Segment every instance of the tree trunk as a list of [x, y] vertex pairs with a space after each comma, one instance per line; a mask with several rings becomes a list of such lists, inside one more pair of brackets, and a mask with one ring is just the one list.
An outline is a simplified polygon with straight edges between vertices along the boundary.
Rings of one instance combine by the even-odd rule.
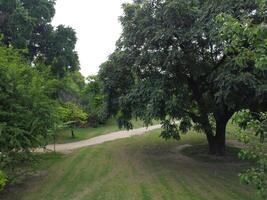
[[211, 135], [212, 134], [207, 134], [207, 138], [209, 146], [209, 153], [213, 155], [224, 156], [225, 154], [226, 136], [226, 127], [228, 120], [217, 120], [216, 123], [216, 132], [215, 136]]
[[220, 156], [224, 156], [225, 154], [226, 138], [226, 129], [227, 121], [223, 120], [216, 122], [216, 133], [215, 137], [216, 149], [216, 154]]
[[75, 138], [75, 135], [73, 129], [71, 129], [71, 132], [72, 138]]
[[207, 139], [209, 146], [209, 154], [214, 155], [216, 154], [216, 150], [215, 137], [213, 135], [209, 134], [207, 134]]

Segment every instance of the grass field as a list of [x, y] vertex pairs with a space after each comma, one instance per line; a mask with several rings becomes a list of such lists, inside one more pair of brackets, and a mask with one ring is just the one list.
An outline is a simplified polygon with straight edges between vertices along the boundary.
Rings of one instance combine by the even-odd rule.
[[68, 155], [47, 154], [42, 156], [44, 160], [36, 167], [43, 172], [40, 175], [30, 179], [26, 183], [14, 189], [18, 192], [11, 192], [3, 197], [7, 200], [99, 200], [156, 200], [160, 199], [165, 200], [257, 200], [258, 198], [250, 188], [239, 183], [238, 173], [243, 169], [247, 167], [247, 164], [240, 161], [235, 157], [231, 159], [221, 159], [217, 162], [192, 158], [185, 155], [192, 155], [192, 147], [189, 147], [185, 154], [181, 153], [178, 147], [183, 144], [190, 144], [202, 149], [205, 142], [204, 136], [200, 134], [191, 134], [183, 137], [180, 142], [172, 141], [165, 141], [158, 137], [160, 131], [155, 131], [151, 134], [105, 143], [97, 146], [80, 149]]
[[[75, 138], [72, 138], [70, 129], [64, 129], [60, 131], [56, 134], [56, 143], [59, 144], [67, 143], [72, 142], [79, 141], [83, 140], [102, 135], [121, 130], [118, 126], [118, 125], [115, 119], [111, 119], [104, 125], [99, 125], [98, 127], [80, 128], [74, 128]], [[134, 128], [139, 128], [144, 126], [143, 122], [139, 120], [132, 120], [132, 121]], [[49, 138], [49, 143], [54, 143], [53, 138]]]

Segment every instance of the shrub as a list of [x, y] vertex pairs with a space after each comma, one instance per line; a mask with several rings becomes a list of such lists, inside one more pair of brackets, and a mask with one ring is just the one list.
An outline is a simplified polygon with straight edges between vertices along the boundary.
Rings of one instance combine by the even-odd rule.
[[4, 172], [0, 170], [0, 191], [2, 191], [7, 182], [7, 178]]

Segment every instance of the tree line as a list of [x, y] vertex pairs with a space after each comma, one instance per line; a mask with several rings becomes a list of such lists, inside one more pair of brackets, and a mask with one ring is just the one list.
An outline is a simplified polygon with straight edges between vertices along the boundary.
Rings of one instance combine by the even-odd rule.
[[[69, 127], [98, 126], [98, 124], [105, 123], [108, 117], [105, 105], [101, 82], [97, 76], [92, 76], [85, 79], [79, 71], [79, 60], [75, 47], [77, 40], [75, 31], [70, 27], [60, 25], [56, 27], [52, 26], [51, 21], [55, 13], [55, 0], [1, 0], [0, 3], [0, 190], [7, 182], [11, 183], [16, 181], [22, 172], [21, 169], [27, 161], [32, 162], [32, 157], [31, 150], [46, 145], [50, 137], [54, 135], [60, 128]], [[75, 133], [72, 130], [72, 136], [75, 137]]]

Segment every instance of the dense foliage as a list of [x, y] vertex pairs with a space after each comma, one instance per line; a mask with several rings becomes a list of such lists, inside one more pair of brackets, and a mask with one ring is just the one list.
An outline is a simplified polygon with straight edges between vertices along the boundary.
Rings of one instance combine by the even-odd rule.
[[73, 129], [75, 127], [80, 127], [87, 123], [86, 122], [86, 121], [88, 117], [87, 115], [80, 107], [73, 103], [69, 102], [67, 102], [60, 107], [58, 115], [61, 116], [61, 120], [64, 125], [71, 128], [71, 134], [74, 139], [75, 135]]
[[18, 49], [28, 49], [26, 56], [32, 61], [37, 62], [42, 61], [47, 65], [51, 65], [53, 73], [61, 77], [64, 76], [67, 71], [74, 71], [79, 69], [79, 64], [77, 52], [75, 50], [75, 45], [77, 40], [75, 32], [72, 28], [61, 25], [55, 28], [51, 25], [51, 21], [55, 13], [54, 5], [56, 1], [52, 0], [43, 0], [39, 1], [33, 0], [0, 0], [0, 32], [4, 37], [1, 43], [7, 46], [12, 46]]
[[251, 185], [255, 187], [260, 195], [266, 198], [267, 192], [267, 159], [266, 148], [267, 126], [267, 113], [257, 113], [251, 112], [247, 111], [242, 111], [235, 115], [234, 120], [240, 127], [240, 130], [237, 132], [239, 140], [245, 144], [246, 148], [242, 149], [239, 155], [242, 160], [248, 160], [254, 162], [253, 166], [240, 174], [240, 178], [243, 183]]
[[105, 96], [103, 92], [103, 88], [102, 83], [99, 79], [98, 76], [90, 76], [87, 78], [87, 82], [82, 92], [82, 95], [81, 102], [86, 113], [88, 113], [88, 118], [87, 122], [89, 126], [98, 126], [96, 125], [101, 124], [105, 123], [109, 116], [108, 115], [106, 104], [104, 100]]
[[2, 190], [5, 185], [7, 181], [5, 174], [1, 171], [0, 172], [0, 192]]
[[18, 175], [22, 175], [22, 172], [18, 170], [30, 157], [30, 153], [31, 149], [41, 146], [47, 135], [48, 130], [52, 128], [56, 122], [58, 117], [56, 112], [58, 103], [50, 98], [47, 92], [48, 90], [49, 92], [47, 83], [37, 69], [30, 67], [30, 63], [22, 57], [20, 52], [12, 48], [0, 46], [0, 129], [0, 169], [5, 171], [9, 177], [10, 182]]
[[1, 91], [0, 96], [0, 118], [1, 126], [0, 149], [1, 153], [17, 152], [22, 149], [27, 150], [39, 144], [39, 137], [44, 137], [48, 129], [52, 126], [54, 119], [55, 112], [54, 114], [55, 107], [53, 107], [54, 103], [46, 94], [46, 86], [45, 81], [39, 74], [37, 70], [29, 67], [29, 63], [23, 60], [18, 52], [12, 48], [0, 47], [0, 87]]
[[[204, 131], [209, 143], [210, 153], [222, 155], [225, 153], [225, 129], [227, 123], [234, 113], [243, 109], [258, 111], [266, 110], [267, 95], [266, 84], [267, 77], [266, 68], [266, 17], [266, 1], [236, 0], [215, 1], [205, 0], [201, 1], [193, 0], [143, 0], [128, 4], [124, 4], [124, 14], [121, 18], [123, 32], [117, 44], [117, 48], [108, 61], [102, 65], [100, 76], [104, 83], [107, 96], [109, 111], [120, 114], [120, 122], [130, 128], [129, 120], [134, 117], [142, 118], [148, 125], [152, 119], [161, 120], [164, 130], [161, 137], [179, 139], [179, 132], [185, 132], [193, 126]], [[180, 120], [180, 124], [175, 124], [175, 120]]]

